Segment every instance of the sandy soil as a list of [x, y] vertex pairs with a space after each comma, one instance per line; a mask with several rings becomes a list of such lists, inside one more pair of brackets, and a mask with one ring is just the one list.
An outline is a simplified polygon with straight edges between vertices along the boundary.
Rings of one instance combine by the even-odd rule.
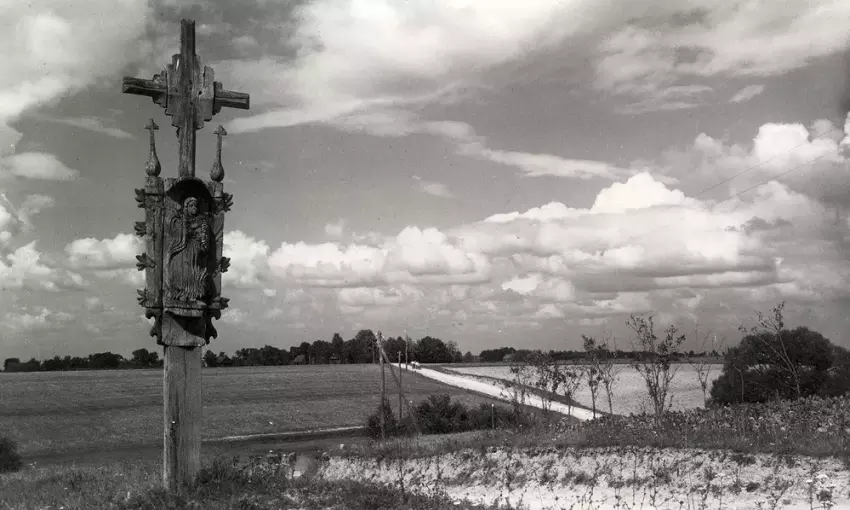
[[[423, 376], [424, 376], [452, 386], [463, 388], [507, 401], [510, 399], [504, 389], [496, 385], [460, 375], [449, 374], [426, 368], [421, 368], [414, 371]], [[564, 404], [556, 402], [552, 402], [550, 406], [550, 410], [575, 417], [582, 420], [588, 420], [594, 418], [594, 413], [590, 410], [568, 406]], [[526, 404], [534, 407], [543, 408], [544, 402], [542, 398], [535, 395], [527, 395]]]
[[817, 495], [830, 493], [836, 509], [850, 509], [848, 470], [837, 459], [819, 459], [795, 456], [792, 462], [769, 455], [735, 456], [729, 452], [667, 449], [606, 448], [602, 449], [533, 450], [491, 449], [485, 452], [469, 450], [446, 455], [419, 459], [381, 461], [361, 458], [350, 459], [334, 458], [322, 466], [318, 475], [333, 480], [348, 479], [388, 484], [407, 490], [425, 493], [439, 488], [456, 500], [489, 503], [500, 501], [530, 509], [591, 508], [604, 509], [647, 508], [694, 509], [721, 508], [738, 509], [779, 508], [794, 509], [827, 508]]

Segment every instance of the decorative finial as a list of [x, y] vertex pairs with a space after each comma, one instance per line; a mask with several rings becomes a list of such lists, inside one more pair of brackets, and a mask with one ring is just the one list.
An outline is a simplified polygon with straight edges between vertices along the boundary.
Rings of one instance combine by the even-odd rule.
[[148, 176], [158, 176], [161, 171], [161, 165], [156, 153], [154, 131], [159, 129], [152, 117], [145, 129], [149, 130], [150, 134], [150, 154], [145, 166], [145, 171]]
[[214, 132], [217, 137], [217, 151], [215, 160], [212, 168], [210, 174], [211, 179], [216, 182], [221, 182], [224, 177], [224, 170], [221, 161], [222, 137], [227, 135], [226, 130], [220, 124]]

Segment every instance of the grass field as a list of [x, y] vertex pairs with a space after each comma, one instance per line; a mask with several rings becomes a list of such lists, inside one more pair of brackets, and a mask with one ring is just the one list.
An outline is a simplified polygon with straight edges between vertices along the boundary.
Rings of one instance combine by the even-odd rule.
[[[621, 365], [617, 383], [613, 387], [612, 403], [613, 413], [627, 415], [631, 413], [638, 414], [643, 410], [648, 395], [644, 380], [635, 369], [627, 365]], [[672, 383], [673, 400], [672, 410], [683, 410], [704, 407], [703, 394], [694, 367], [687, 364], [681, 364]], [[462, 374], [485, 376], [506, 380], [512, 379], [509, 366], [480, 366], [444, 365], [443, 368]], [[575, 401], [586, 407], [591, 407], [591, 394], [586, 384], [582, 384], [574, 396]], [[720, 365], [709, 365], [709, 390], [713, 381], [719, 376], [722, 368]], [[598, 396], [597, 406], [607, 411], [607, 399], [602, 389]]]
[[[156, 444], [162, 440], [162, 370], [123, 370], [0, 374], [0, 431], [18, 443], [23, 456], [75, 451], [98, 450]], [[366, 418], [379, 405], [380, 369], [375, 365], [316, 365], [301, 366], [251, 367], [204, 369], [203, 376], [204, 421], [202, 435], [204, 439], [235, 435], [282, 432], [322, 428], [365, 425]], [[495, 401], [410, 373], [404, 373], [403, 384], [407, 398], [417, 403], [436, 393], [448, 394], [469, 405]], [[388, 397], [397, 413], [398, 400], [394, 382], [389, 372], [386, 377]]]

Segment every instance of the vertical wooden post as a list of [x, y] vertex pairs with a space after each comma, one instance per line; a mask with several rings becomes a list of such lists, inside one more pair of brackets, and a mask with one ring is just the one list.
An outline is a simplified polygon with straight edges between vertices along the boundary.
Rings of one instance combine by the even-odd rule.
[[163, 477], [165, 488], [173, 493], [191, 485], [200, 469], [200, 436], [202, 419], [201, 370], [201, 347], [164, 346], [164, 428]]
[[146, 270], [146, 288], [138, 291], [138, 301], [145, 309], [145, 317], [156, 319], [151, 333], [164, 348], [163, 397], [163, 486], [172, 493], [190, 487], [200, 468], [201, 425], [202, 421], [201, 360], [202, 348], [218, 335], [210, 320], [220, 318], [222, 309], [226, 308], [228, 299], [221, 296], [221, 273], [227, 271], [229, 259], [222, 256], [224, 214], [232, 205], [232, 195], [223, 192], [222, 181], [224, 173], [221, 163], [221, 137], [227, 133], [219, 125], [216, 161], [210, 174], [212, 182], [195, 179], [196, 132], [223, 107], [249, 109], [249, 94], [224, 90], [219, 82], [215, 82], [213, 68], [202, 66], [195, 52], [195, 21], [183, 19], [181, 23], [180, 53], [151, 80], [125, 77], [122, 83], [123, 93], [148, 96], [170, 116], [179, 140], [178, 178], [161, 179], [158, 175], [161, 167], [155, 154], [153, 132], [157, 127], [151, 120], [151, 154], [146, 169], [147, 175], [146, 188], [136, 190], [136, 200], [146, 211], [146, 221], [136, 223], [136, 234], [148, 237], [144, 254], [137, 256], [139, 270]]

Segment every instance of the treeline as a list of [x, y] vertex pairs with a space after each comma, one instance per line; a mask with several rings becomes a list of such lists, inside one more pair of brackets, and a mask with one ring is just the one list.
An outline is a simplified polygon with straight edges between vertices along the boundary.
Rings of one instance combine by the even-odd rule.
[[[516, 362], [521, 363], [527, 361], [532, 354], [539, 352], [525, 349], [516, 349], [512, 347], [503, 347], [496, 349], [483, 350], [475, 361], [486, 362]], [[586, 350], [578, 351], [567, 350], [563, 351], [550, 350], [546, 356], [554, 361], [586, 360], [589, 354]], [[684, 361], [689, 358], [702, 357], [718, 357], [722, 355], [715, 350], [708, 352], [695, 352], [691, 350], [687, 352], [675, 353], [672, 361]], [[645, 352], [641, 351], [625, 351], [611, 348], [610, 353], [614, 359], [636, 360]]]
[[145, 348], [134, 351], [129, 359], [119, 354], [108, 352], [97, 353], [84, 357], [58, 356], [40, 361], [33, 358], [27, 361], [22, 361], [18, 358], [8, 358], [4, 360], [3, 370], [7, 372], [26, 372], [49, 371], [120, 369], [151, 368], [162, 367], [163, 361], [156, 352], [150, 352]]
[[[373, 331], [366, 329], [360, 331], [351, 339], [345, 340], [336, 332], [331, 341], [317, 340], [312, 343], [303, 342], [286, 350], [269, 345], [259, 348], [239, 348], [233, 355], [207, 350], [202, 358], [206, 367], [253, 366], [270, 366], [300, 364], [357, 364], [378, 362], [378, 352], [376, 348], [376, 336]], [[162, 367], [163, 361], [157, 352], [151, 352], [144, 348], [133, 351], [130, 358], [111, 352], [98, 353], [83, 357], [59, 356], [41, 361], [31, 358], [28, 362], [16, 358], [5, 359], [3, 370], [10, 372], [152, 368]], [[418, 340], [406, 339], [402, 337], [388, 337], [383, 340], [384, 350], [392, 362], [407, 359], [424, 363], [448, 363], [477, 361], [477, 357], [468, 352], [463, 355], [453, 341], [445, 342], [438, 338], [427, 336]]]

